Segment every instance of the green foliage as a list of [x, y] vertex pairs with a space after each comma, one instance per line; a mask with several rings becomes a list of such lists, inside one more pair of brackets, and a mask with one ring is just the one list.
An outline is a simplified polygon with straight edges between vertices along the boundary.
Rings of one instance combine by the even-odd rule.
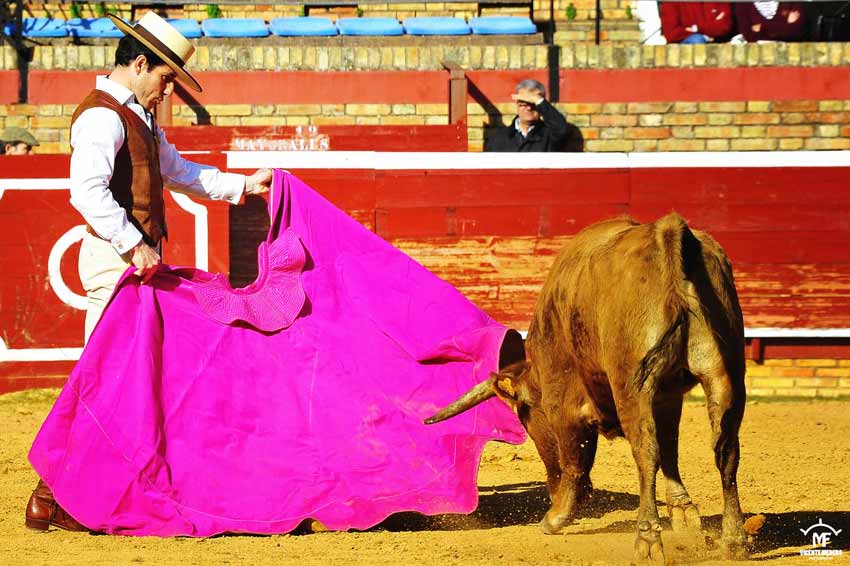
[[99, 2], [94, 4], [94, 12], [97, 18], [101, 18], [106, 17], [107, 9], [103, 2]]
[[80, 5], [76, 2], [71, 2], [69, 9], [70, 18], [81, 18], [82, 16]]
[[572, 3], [571, 3], [567, 6], [566, 11], [566, 16], [567, 20], [575, 20], [577, 16], [577, 10], [574, 4]]
[[306, 17], [307, 15], [307, 7], [304, 5], [300, 6], [299, 17]]
[[357, 9], [357, 17], [362, 17], [364, 12], [363, 9], [358, 6]]
[[206, 13], [208, 18], [218, 18], [222, 17], [222, 11], [219, 5], [215, 4], [206, 4]]
[[632, 9], [630, 5], [627, 5], [625, 11], [625, 15], [626, 19], [633, 19], [633, 14]]

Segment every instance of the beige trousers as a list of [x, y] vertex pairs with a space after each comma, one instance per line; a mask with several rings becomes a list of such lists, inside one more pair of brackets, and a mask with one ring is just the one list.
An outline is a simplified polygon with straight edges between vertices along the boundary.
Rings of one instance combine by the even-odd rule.
[[87, 296], [87, 310], [85, 322], [85, 341], [87, 342], [102, 314], [121, 276], [131, 264], [129, 254], [119, 254], [110, 243], [87, 232], [82, 240], [78, 266], [79, 276]]

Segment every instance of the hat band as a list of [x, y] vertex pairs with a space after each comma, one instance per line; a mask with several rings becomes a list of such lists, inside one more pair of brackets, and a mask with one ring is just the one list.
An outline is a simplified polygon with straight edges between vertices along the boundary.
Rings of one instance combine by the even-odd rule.
[[161, 51], [163, 55], [172, 60], [173, 62], [178, 63], [181, 68], [185, 66], [185, 61], [180, 57], [171, 49], [147, 30], [147, 29], [140, 25], [136, 25], [132, 29], [144, 39], [152, 44], [153, 46]]

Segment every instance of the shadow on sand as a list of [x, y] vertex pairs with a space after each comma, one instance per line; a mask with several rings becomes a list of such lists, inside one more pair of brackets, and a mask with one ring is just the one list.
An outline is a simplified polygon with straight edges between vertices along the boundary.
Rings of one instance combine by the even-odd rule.
[[[427, 516], [416, 513], [401, 513], [393, 515], [372, 529], [392, 532], [473, 530], [535, 524], [542, 518], [549, 506], [549, 499], [545, 484], [541, 481], [497, 486], [480, 486], [479, 508], [469, 515], [450, 514]], [[831, 548], [847, 551], [850, 547], [850, 511], [801, 511], [795, 512], [765, 514], [765, 525], [751, 538], [750, 549], [754, 561], [769, 561], [784, 557], [799, 555], [799, 547], [811, 547], [812, 539], [800, 532], [820, 522], [843, 531], [833, 541]], [[600, 518], [610, 512], [619, 510], [636, 511], [639, 504], [639, 496], [632, 494], [597, 489], [579, 511], [581, 518]], [[720, 540], [722, 515], [711, 515], [702, 517], [705, 543], [708, 550], [716, 547]], [[633, 533], [636, 529], [636, 519], [617, 521], [597, 529], [582, 530], [581, 535], [590, 535], [604, 533]], [[658, 502], [664, 528], [668, 533], [671, 529], [663, 502]]]
[[[408, 531], [427, 531], [483, 529], [532, 524], [539, 522], [549, 507], [549, 499], [546, 487], [542, 482], [531, 482], [527, 483], [479, 487], [479, 507], [469, 515], [450, 514], [431, 516], [426, 516], [416, 513], [400, 513], [392, 515], [374, 528], [393, 532]], [[637, 509], [639, 499], [637, 495], [595, 489], [592, 495], [579, 511], [581, 517], [599, 518], [611, 511], [622, 509]]]

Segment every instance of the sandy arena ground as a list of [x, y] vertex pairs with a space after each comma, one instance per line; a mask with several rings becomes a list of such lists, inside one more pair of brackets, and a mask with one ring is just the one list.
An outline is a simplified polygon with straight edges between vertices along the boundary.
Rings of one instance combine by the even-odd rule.
[[[31, 441], [59, 391], [43, 390], [0, 395], [0, 564], [175, 564], [184, 565], [255, 564], [342, 565], [389, 564], [437, 565], [558, 564], [602, 565], [630, 563], [638, 501], [636, 473], [628, 445], [622, 440], [611, 442], [601, 440], [592, 479], [596, 489], [590, 505], [563, 536], [544, 536], [536, 525], [547, 508], [543, 467], [531, 442], [518, 446], [491, 443], [485, 452], [479, 475], [480, 507], [473, 515], [426, 517], [414, 514], [399, 514], [367, 532], [335, 532], [270, 536], [223, 536], [210, 539], [163, 539], [101, 536], [52, 530], [48, 533], [29, 532], [23, 525], [25, 503], [37, 479], [26, 458]], [[738, 478], [745, 515], [765, 514], [766, 522], [753, 541], [753, 559], [770, 564], [812, 564], [812, 559], [798, 554], [809, 543], [800, 531], [821, 520], [843, 531], [835, 540], [838, 548], [850, 548], [850, 401], [749, 402], [741, 436], [742, 460]], [[700, 507], [707, 537], [691, 538], [672, 534], [668, 523], [664, 535], [668, 564], [727, 564], [709, 541], [719, 539], [721, 503], [719, 477], [713, 463], [706, 412], [702, 404], [688, 402], [682, 420], [680, 468], [691, 495]], [[850, 564], [850, 549], [842, 556], [819, 564]], [[663, 497], [663, 480], [659, 474], [659, 495]]]

